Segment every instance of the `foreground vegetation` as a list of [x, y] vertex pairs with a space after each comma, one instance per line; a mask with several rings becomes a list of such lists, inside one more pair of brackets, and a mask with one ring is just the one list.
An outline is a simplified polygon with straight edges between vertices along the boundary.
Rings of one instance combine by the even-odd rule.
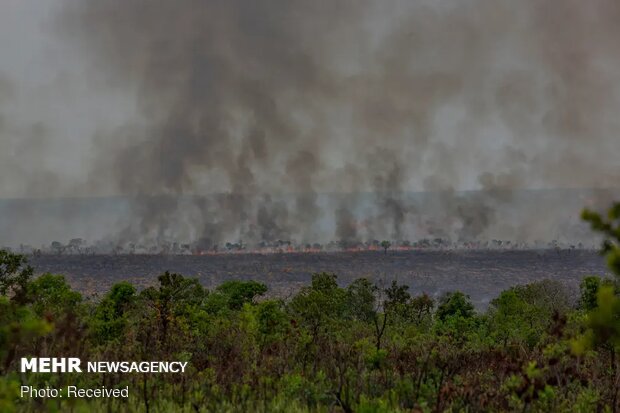
[[[98, 299], [85, 299], [65, 282], [63, 276], [47, 274], [35, 279], [23, 256], [0, 250], [0, 411], [125, 411], [148, 412], [188, 411], [377, 412], [412, 411], [537, 411], [617, 412], [620, 408], [620, 304], [618, 279], [584, 278], [578, 300], [573, 300], [561, 284], [548, 280], [509, 289], [493, 300], [485, 313], [477, 313], [466, 295], [454, 291], [436, 301], [426, 295], [413, 295], [406, 286], [393, 282], [378, 286], [362, 278], [342, 287], [333, 273], [314, 274], [312, 283], [287, 300], [263, 300], [266, 285], [251, 281], [229, 281], [208, 292], [196, 280], [167, 272], [159, 276], [158, 285], [138, 292], [130, 283], [120, 282]], [[189, 362], [186, 374], [19, 374], [20, 357], [78, 357], [85, 360], [177, 360]], [[85, 387], [130, 386], [130, 399], [19, 399], [19, 387], [22, 383], [42, 388], [74, 385]], [[620, 275], [620, 204], [615, 205], [605, 218], [586, 210], [583, 217], [606, 237], [603, 250], [611, 270]]]

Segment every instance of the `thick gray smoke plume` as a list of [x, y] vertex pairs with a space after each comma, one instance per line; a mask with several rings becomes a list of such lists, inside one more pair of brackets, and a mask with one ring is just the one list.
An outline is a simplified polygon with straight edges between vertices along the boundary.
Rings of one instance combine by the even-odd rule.
[[[620, 3], [612, 0], [555, 0], [545, 1], [475, 0], [457, 1], [355, 0], [325, 1], [289, 0], [165, 0], [64, 0], [55, 17], [56, 35], [88, 62], [91, 93], [116, 91], [135, 99], [135, 115], [118, 127], [97, 127], [87, 179], [70, 189], [72, 194], [114, 193], [132, 197], [131, 218], [116, 235], [124, 240], [192, 239], [208, 247], [228, 239], [254, 242], [293, 238], [301, 242], [331, 239], [413, 239], [431, 235], [467, 239], [501, 236], [522, 239], [542, 237], [554, 228], [546, 216], [514, 211], [516, 189], [617, 187], [620, 65]], [[413, 202], [410, 191], [436, 191], [435, 201]], [[462, 190], [482, 190], [466, 197]]]

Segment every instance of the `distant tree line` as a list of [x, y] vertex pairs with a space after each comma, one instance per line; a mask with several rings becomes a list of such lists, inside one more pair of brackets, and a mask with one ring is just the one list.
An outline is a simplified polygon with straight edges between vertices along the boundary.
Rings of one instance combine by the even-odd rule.
[[105, 254], [115, 255], [150, 254], [164, 254], [179, 255], [256, 252], [261, 253], [357, 251], [383, 251], [386, 255], [388, 250], [392, 251], [418, 249], [423, 250], [475, 249], [485, 250], [489, 249], [498, 250], [525, 250], [530, 249], [553, 250], [571, 250], [592, 249], [592, 246], [579, 243], [572, 244], [555, 240], [548, 241], [524, 242], [494, 239], [485, 241], [479, 240], [461, 240], [457, 241], [441, 238], [423, 238], [416, 241], [402, 240], [381, 240], [375, 239], [366, 241], [348, 240], [331, 241], [326, 243], [301, 243], [291, 240], [264, 241], [248, 244], [241, 240], [234, 242], [218, 243], [159, 241], [141, 243], [127, 242], [101, 242], [89, 243], [81, 238], [73, 238], [67, 242], [53, 241], [48, 245], [37, 247], [30, 245], [22, 244], [15, 248], [4, 247], [3, 249], [25, 255], [82, 255]]

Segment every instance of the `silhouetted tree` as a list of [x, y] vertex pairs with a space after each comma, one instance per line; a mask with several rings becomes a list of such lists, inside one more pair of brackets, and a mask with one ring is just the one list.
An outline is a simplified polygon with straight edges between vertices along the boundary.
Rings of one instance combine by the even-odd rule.
[[380, 245], [384, 250], [384, 254], [387, 254], [387, 250], [391, 247], [391, 242], [386, 240], [383, 240]]

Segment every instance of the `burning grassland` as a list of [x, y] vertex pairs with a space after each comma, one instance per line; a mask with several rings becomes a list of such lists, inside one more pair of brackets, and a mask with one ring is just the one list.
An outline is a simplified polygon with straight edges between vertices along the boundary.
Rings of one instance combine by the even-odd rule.
[[[247, 252], [266, 253], [359, 250], [382, 250], [381, 242], [390, 241], [390, 249], [491, 249], [590, 248], [598, 244], [598, 240], [579, 219], [579, 213], [584, 206], [596, 208], [620, 193], [612, 190], [543, 190], [537, 191], [512, 191], [510, 202], [499, 204], [493, 199], [499, 195], [482, 192], [442, 193], [404, 193], [392, 198], [392, 207], [396, 199], [406, 213], [399, 215], [390, 207], [376, 209], [378, 194], [324, 194], [316, 197], [322, 213], [311, 221], [297, 221], [294, 212], [299, 194], [283, 195], [266, 200], [262, 197], [236, 196], [236, 202], [244, 203], [245, 214], [232, 214], [225, 203], [227, 196], [131, 197], [5, 200], [0, 202], [0, 245], [22, 253], [65, 254], [213, 254]], [[142, 213], [145, 203], [154, 207], [168, 205], [168, 210], [155, 221]], [[344, 202], [349, 206], [346, 210], [340, 207]]]

